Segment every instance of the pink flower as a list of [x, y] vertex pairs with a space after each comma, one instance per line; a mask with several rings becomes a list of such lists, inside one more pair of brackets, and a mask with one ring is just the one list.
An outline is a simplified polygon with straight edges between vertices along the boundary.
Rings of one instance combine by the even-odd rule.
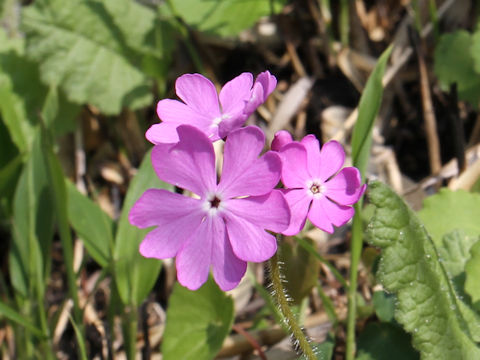
[[211, 266], [215, 280], [222, 290], [230, 290], [238, 284], [246, 271], [247, 261], [260, 262], [267, 260], [275, 253], [277, 246], [275, 237], [264, 230], [280, 232], [288, 227], [290, 216], [288, 205], [279, 190], [273, 190], [281, 176], [281, 161], [278, 154], [270, 151], [259, 157], [264, 145], [265, 137], [258, 127], [247, 127], [238, 129], [229, 134], [225, 144], [222, 176], [218, 184], [215, 168], [215, 157], [212, 143], [204, 133], [192, 126], [181, 125], [177, 127], [179, 141], [175, 144], [160, 144], [155, 146], [152, 152], [152, 164], [159, 178], [196, 194], [200, 198], [192, 198], [160, 189], [148, 189], [130, 210], [129, 219], [132, 224], [141, 228], [156, 226], [140, 244], [140, 252], [143, 256], [160, 259], [176, 257], [177, 276], [180, 283], [190, 289], [196, 290], [206, 281]]
[[214, 85], [210, 80], [199, 74], [184, 74], [177, 79], [175, 84], [177, 96], [184, 102], [168, 99], [160, 100], [157, 106], [157, 113], [162, 122], [151, 126], [146, 133], [146, 138], [154, 144], [167, 143], [174, 143], [178, 141], [176, 129], [179, 125], [186, 124], [194, 126], [203, 131], [212, 142], [225, 137], [232, 131], [242, 126], [247, 118], [259, 105], [263, 103], [276, 86], [276, 79], [267, 71], [260, 74], [254, 85], [252, 73], [243, 73], [225, 84], [218, 95]]
[[320, 149], [318, 140], [312, 135], [308, 135], [299, 142], [288, 142], [286, 135], [282, 133], [277, 135], [272, 145], [277, 148], [279, 143], [284, 143], [279, 152], [282, 158], [282, 181], [286, 189], [284, 193], [292, 214], [291, 222], [287, 230], [281, 232], [286, 235], [296, 235], [301, 231], [307, 218], [317, 227], [329, 233], [333, 233], [334, 229], [333, 225], [342, 226], [354, 216], [354, 209], [351, 205], [358, 201], [365, 191], [366, 185], [361, 186], [361, 177], [359, 171], [354, 167], [346, 167], [341, 170], [346, 156], [341, 145], [335, 141], [329, 141]]

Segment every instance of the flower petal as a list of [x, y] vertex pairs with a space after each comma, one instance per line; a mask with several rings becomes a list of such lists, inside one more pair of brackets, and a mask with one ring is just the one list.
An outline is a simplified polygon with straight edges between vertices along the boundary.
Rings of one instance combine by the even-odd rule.
[[217, 227], [212, 220], [212, 217], [207, 216], [198, 229], [179, 251], [176, 260], [177, 277], [179, 282], [184, 286], [191, 290], [196, 290], [204, 284], [208, 277], [212, 258], [212, 248], [214, 239], [219, 236], [223, 235], [221, 228]]
[[241, 260], [234, 254], [229, 240], [226, 233], [224, 219], [215, 216], [214, 224], [219, 230], [213, 242], [212, 263], [212, 268], [215, 281], [223, 291], [227, 291], [236, 287], [246, 272], [247, 262]]
[[179, 101], [170, 99], [165, 99], [158, 102], [157, 107], [157, 114], [160, 119], [164, 122], [173, 122], [178, 124], [182, 124], [191, 125], [198, 127], [202, 127], [209, 126], [211, 123], [210, 118], [194, 110], [190, 107]]
[[358, 201], [363, 194], [366, 185], [361, 186], [361, 176], [359, 170], [354, 167], [345, 167], [336, 176], [324, 184], [326, 190], [324, 193], [327, 197], [339, 204], [346, 205], [351, 205]]
[[177, 123], [163, 122], [161, 123], [152, 125], [145, 134], [146, 139], [155, 145], [160, 144], [170, 144], [177, 143], [179, 139], [178, 140], [177, 127], [180, 125]]
[[242, 114], [246, 103], [251, 96], [251, 92], [253, 81], [253, 77], [251, 73], [245, 72], [231, 80], [224, 85], [220, 92], [219, 96], [223, 114], [235, 114], [237, 115]]
[[214, 119], [221, 116], [217, 92], [215, 86], [210, 80], [199, 74], [184, 74], [177, 79], [175, 84], [176, 90], [176, 94], [191, 108], [195, 111], [209, 118]]
[[307, 190], [303, 189], [288, 189], [283, 192], [284, 196], [290, 208], [291, 218], [289, 226], [286, 230], [282, 231], [282, 234], [289, 236], [297, 235], [304, 227], [311, 201], [312, 201], [312, 197], [308, 196]]
[[308, 219], [318, 228], [329, 233], [333, 233], [334, 229], [332, 225], [334, 225], [338, 227], [343, 225], [349, 221], [353, 217], [354, 213], [353, 207], [336, 204], [324, 197], [313, 200], [310, 210], [308, 214]]
[[314, 135], [310, 134], [302, 139], [300, 143], [304, 145], [307, 152], [307, 164], [308, 170], [310, 174], [313, 178], [320, 178], [321, 171], [320, 154], [320, 145], [318, 139]]
[[307, 157], [307, 152], [304, 145], [297, 142], [293, 142], [284, 146], [279, 153], [280, 153], [282, 160], [282, 181], [286, 188], [302, 188], [306, 187], [307, 181], [313, 178], [308, 172]]
[[268, 152], [258, 159], [258, 156], [263, 148], [264, 142], [264, 133], [257, 127], [250, 126], [233, 131], [228, 137], [225, 143], [223, 169], [221, 178], [218, 188], [225, 198], [252, 195], [262, 195], [268, 193], [275, 187], [279, 180], [281, 171], [281, 161], [277, 154], [272, 152]]
[[277, 80], [275, 76], [271, 75], [269, 71], [266, 71], [259, 74], [256, 79], [253, 88], [251, 97], [246, 107], [245, 108], [245, 112], [249, 115], [253, 113], [259, 105], [265, 102], [268, 97], [274, 90], [277, 84]]
[[323, 183], [339, 171], [343, 165], [345, 160], [345, 153], [343, 148], [341, 144], [336, 141], [332, 140], [324, 144], [320, 151], [320, 155], [318, 160], [319, 166], [319, 171], [318, 175], [316, 174]]
[[289, 143], [293, 142], [293, 140], [292, 136], [289, 132], [285, 130], [282, 130], [275, 133], [275, 135], [271, 145], [271, 150], [276, 151], [280, 151], [282, 147]]
[[161, 189], [149, 189], [140, 197], [131, 209], [129, 215], [129, 220], [131, 224], [141, 228], [145, 228], [153, 226], [158, 226], [157, 228], [148, 233], [140, 245], [140, 252], [144, 257], [162, 259], [174, 257], [182, 245], [200, 225], [203, 215], [201, 208], [201, 204], [199, 200], [187, 197]]
[[178, 144], [160, 144], [155, 146], [152, 151], [152, 164], [159, 178], [164, 181], [189, 190], [201, 196], [210, 191], [214, 191], [216, 186], [215, 157], [212, 144], [205, 134], [195, 127], [187, 125], [180, 125], [177, 129], [179, 140]]
[[258, 226], [263, 229], [267, 229], [277, 233], [281, 232], [287, 228], [290, 222], [290, 211], [287, 203], [282, 193], [278, 190], [273, 190], [271, 193], [260, 196], [253, 196], [245, 198], [235, 199], [228, 200], [225, 205], [226, 209], [238, 216]]
[[270, 258], [277, 251], [277, 245], [275, 237], [264, 230], [245, 219], [241, 218], [230, 212], [225, 212], [224, 214], [227, 232], [234, 253], [240, 260], [255, 262], [262, 262]]

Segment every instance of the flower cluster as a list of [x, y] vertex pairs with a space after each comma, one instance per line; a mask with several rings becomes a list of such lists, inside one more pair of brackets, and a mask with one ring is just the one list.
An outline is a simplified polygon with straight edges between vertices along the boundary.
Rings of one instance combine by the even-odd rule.
[[[260, 128], [252, 126], [242, 127], [245, 121], [276, 87], [276, 78], [267, 71], [258, 75], [254, 83], [252, 74], [244, 73], [227, 83], [218, 95], [212, 82], [198, 74], [186, 74], [176, 80], [176, 93], [184, 102], [167, 99], [159, 101], [157, 110], [162, 123], [153, 125], [146, 133], [146, 138], [155, 145], [152, 151], [152, 163], [158, 178], [197, 195], [190, 197], [160, 189], [149, 189], [136, 201], [129, 214], [130, 223], [141, 228], [155, 227], [139, 245], [142, 256], [160, 259], [176, 257], [177, 276], [180, 283], [190, 289], [198, 289], [206, 280], [211, 269], [215, 280], [222, 290], [229, 290], [237, 286], [246, 271], [247, 262], [262, 262], [273, 256], [277, 248], [276, 238], [270, 232], [294, 235], [301, 231], [307, 218], [322, 230], [333, 233], [333, 227], [345, 224], [353, 215], [352, 205], [362, 196], [364, 190], [358, 170], [352, 167], [342, 168], [345, 156], [342, 147], [336, 142], [326, 143], [321, 150], [318, 141], [310, 134], [298, 143], [285, 130], [276, 134], [271, 150], [261, 155], [265, 142], [265, 136]], [[223, 162], [220, 180], [217, 182], [216, 161], [212, 142], [225, 138]], [[281, 179], [286, 189], [275, 189]]]

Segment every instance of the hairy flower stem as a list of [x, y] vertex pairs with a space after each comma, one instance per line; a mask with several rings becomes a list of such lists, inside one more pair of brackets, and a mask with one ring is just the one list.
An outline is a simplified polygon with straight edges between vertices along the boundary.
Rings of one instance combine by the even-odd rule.
[[316, 356], [302, 330], [297, 322], [293, 313], [289, 306], [282, 283], [280, 270], [277, 252], [270, 260], [270, 273], [273, 289], [273, 295], [293, 335], [296, 339], [302, 352], [308, 360], [316, 360]]

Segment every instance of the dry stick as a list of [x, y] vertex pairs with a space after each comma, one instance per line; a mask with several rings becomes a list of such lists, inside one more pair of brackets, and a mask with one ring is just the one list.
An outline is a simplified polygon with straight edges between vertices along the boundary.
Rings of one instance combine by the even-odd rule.
[[[382, 84], [385, 88], [389, 84], [399, 71], [409, 60], [413, 53], [412, 47], [406, 47], [398, 58], [396, 62], [389, 67], [386, 71], [382, 79]], [[352, 112], [345, 122], [344, 128], [338, 131], [332, 138], [334, 140], [340, 140], [344, 138], [347, 131], [349, 131], [355, 124], [357, 120], [358, 116], [358, 105]], [[440, 19], [453, 4], [455, 0], [446, 0], [438, 10], [438, 19]], [[424, 38], [429, 35], [433, 28], [431, 23], [428, 23], [421, 32], [421, 38]]]
[[420, 86], [422, 98], [422, 105], [424, 117], [429, 157], [430, 169], [432, 174], [438, 174], [442, 167], [440, 153], [440, 146], [437, 132], [436, 119], [433, 107], [427, 69], [425, 62], [423, 51], [423, 43], [417, 39], [417, 34], [413, 34], [414, 43], [416, 47], [417, 56], [420, 75]]
[[448, 97], [449, 116], [448, 117], [451, 123], [454, 147], [454, 155], [457, 160], [459, 174], [463, 173], [466, 169], [465, 137], [463, 124], [462, 120], [459, 115], [458, 100], [457, 85], [455, 83], [450, 85], [450, 93]]
[[235, 323], [232, 327], [233, 330], [245, 337], [246, 340], [250, 343], [252, 347], [258, 351], [258, 353], [259, 357], [263, 360], [267, 360], [267, 358], [260, 345], [254, 337], [250, 334], [241, 326]]

